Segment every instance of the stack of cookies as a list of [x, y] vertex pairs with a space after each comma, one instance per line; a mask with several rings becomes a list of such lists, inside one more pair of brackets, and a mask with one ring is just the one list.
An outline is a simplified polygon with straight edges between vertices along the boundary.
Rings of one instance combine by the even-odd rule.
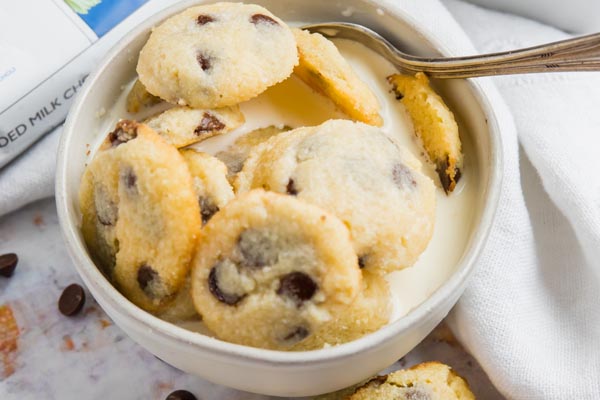
[[[219, 3], [190, 8], [155, 27], [139, 56], [136, 81], [127, 99], [128, 111], [134, 113], [158, 102], [172, 105], [166, 111], [142, 121], [121, 120], [104, 141], [83, 175], [80, 191], [83, 236], [96, 263], [120, 291], [136, 305], [167, 320], [176, 321], [199, 317], [215, 337], [235, 343], [278, 350], [305, 350], [343, 343], [373, 332], [388, 322], [391, 310], [386, 274], [413, 265], [432, 237], [435, 218], [435, 183], [421, 172], [421, 162], [377, 127], [383, 123], [376, 97], [331, 43], [321, 35], [293, 29], [261, 6], [237, 3]], [[187, 147], [216, 135], [226, 135], [246, 123], [238, 104], [253, 98], [294, 74], [331, 101], [350, 119], [329, 121], [313, 127], [263, 127], [238, 138], [230, 147], [212, 156]], [[415, 119], [416, 133], [439, 145], [438, 136], [453, 143], [433, 153], [444, 190], [451, 191], [460, 177], [460, 142], [444, 103], [439, 104], [446, 120], [421, 127]], [[424, 97], [410, 94], [430, 89], [424, 79], [398, 76], [389, 77], [399, 98], [401, 91], [408, 110]]]

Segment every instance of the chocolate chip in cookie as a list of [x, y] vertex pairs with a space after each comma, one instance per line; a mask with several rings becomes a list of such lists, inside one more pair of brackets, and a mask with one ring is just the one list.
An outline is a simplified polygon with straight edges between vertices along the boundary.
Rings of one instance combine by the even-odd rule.
[[199, 198], [199, 203], [201, 212], [202, 224], [206, 224], [215, 213], [219, 211], [219, 207], [214, 203], [212, 199], [207, 197], [201, 196]]
[[108, 138], [110, 142], [112, 147], [116, 147], [133, 139], [137, 137], [137, 129], [138, 125], [137, 122], [129, 120], [122, 120], [117, 123], [115, 130], [110, 133]]
[[208, 281], [208, 286], [211, 294], [221, 302], [231, 306], [235, 305], [241, 301], [246, 295], [245, 294], [229, 293], [222, 288], [222, 284], [220, 281], [221, 269], [226, 268], [226, 263], [233, 263], [229, 260], [225, 260], [219, 262], [213, 266], [209, 274]]
[[286, 186], [286, 190], [287, 194], [295, 196], [298, 194], [298, 190], [295, 184], [295, 183], [294, 179], [290, 178], [287, 185]]
[[130, 166], [126, 166], [121, 170], [120, 177], [121, 181], [127, 190], [127, 192], [132, 193], [132, 194], [137, 193], [137, 176], [133, 170]]
[[251, 16], [250, 21], [251, 23], [256, 25], [260, 24], [273, 25], [279, 25], [277, 21], [270, 17], [266, 15], [262, 14], [255, 14]]
[[206, 111], [203, 115], [199, 125], [198, 125], [194, 131], [195, 135], [199, 136], [206, 132], [210, 132], [219, 131], [225, 128], [225, 124], [221, 121], [214, 115]]
[[237, 245], [242, 257], [241, 263], [244, 267], [255, 268], [261, 268], [268, 265], [274, 265], [277, 261], [279, 252], [274, 238], [266, 230], [254, 229], [248, 229], [240, 234]]
[[413, 388], [408, 388], [404, 394], [404, 395], [407, 400], [432, 400], [429, 394], [421, 390]]
[[212, 16], [203, 14], [200, 14], [196, 19], [196, 23], [201, 26], [209, 23], [215, 21], [215, 20]]
[[289, 298], [295, 302], [298, 307], [299, 307], [306, 301], [310, 300], [315, 294], [318, 288], [318, 286], [314, 280], [308, 275], [302, 272], [295, 271], [297, 272], [292, 272], [284, 276], [280, 279], [280, 285], [277, 291], [278, 295]]
[[408, 187], [416, 187], [417, 183], [412, 173], [408, 167], [401, 163], [398, 163], [394, 165], [392, 172], [392, 177], [395, 184], [402, 190], [406, 189]]
[[105, 226], [115, 226], [118, 216], [118, 205], [111, 199], [110, 199], [104, 186], [98, 183], [94, 189], [94, 204], [97, 216], [97, 220], [101, 224]]
[[302, 326], [298, 326], [297, 328], [292, 331], [286, 336], [283, 339], [284, 342], [291, 343], [296, 343], [306, 338], [310, 333], [309, 331], [306, 327]]
[[207, 56], [201, 52], [197, 52], [196, 59], [198, 63], [203, 71], [206, 71], [210, 69], [212, 65], [211, 58]]
[[145, 293], [151, 297], [153, 296], [151, 289], [160, 279], [159, 275], [150, 265], [142, 264], [138, 270], [137, 277], [137, 281], [140, 287]]

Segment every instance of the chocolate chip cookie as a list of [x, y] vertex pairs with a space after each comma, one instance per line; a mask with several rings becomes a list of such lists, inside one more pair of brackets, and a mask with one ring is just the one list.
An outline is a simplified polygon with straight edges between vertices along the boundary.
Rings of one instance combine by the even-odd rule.
[[194, 143], [202, 141], [213, 136], [226, 133], [235, 129], [244, 123], [245, 119], [238, 106], [231, 106], [212, 110], [196, 109], [185, 107], [174, 107], [144, 121], [147, 125], [163, 137], [169, 143], [178, 148], [184, 147]]
[[269, 87], [287, 78], [292, 72], [298, 60], [296, 45], [293, 34], [284, 22], [261, 6], [238, 3], [217, 3], [192, 7], [168, 19], [153, 30], [148, 41], [140, 52], [137, 68], [139, 78], [150, 93], [174, 104], [185, 105], [195, 108], [215, 108], [234, 105], [256, 96]]
[[408, 151], [394, 143], [385, 133], [375, 127], [345, 120], [330, 120], [317, 127], [306, 127], [279, 134], [253, 149], [235, 182], [238, 192], [259, 188], [289, 195], [321, 207], [340, 218], [350, 230], [355, 251], [359, 255], [359, 266], [372, 273], [384, 273], [411, 266], [426, 247], [432, 235], [435, 216], [435, 187], [432, 181], [420, 171], [420, 163]]
[[291, 128], [287, 126], [268, 126], [268, 127], [256, 129], [240, 137], [230, 146], [225, 150], [217, 153], [215, 156], [223, 162], [224, 162], [228, 169], [227, 177], [230, 182], [233, 182], [236, 174], [241, 170], [246, 159], [251, 149], [255, 146], [282, 132], [290, 130]]
[[208, 154], [195, 151], [190, 149], [180, 151], [184, 158], [192, 175], [195, 192], [199, 203], [202, 222], [203, 226], [217, 212], [234, 197], [233, 190], [227, 179], [227, 168], [223, 163], [214, 157]]
[[131, 121], [121, 121], [109, 135], [85, 172], [80, 192], [80, 205], [83, 216], [82, 229], [88, 248], [104, 266], [105, 270], [125, 296], [140, 307], [150, 311], [159, 311], [171, 301], [184, 284], [201, 225], [199, 205], [193, 187], [192, 178], [184, 160], [177, 150], [147, 126]]
[[405, 370], [396, 371], [388, 375], [376, 377], [357, 389], [355, 393], [347, 398], [347, 400], [369, 400], [373, 399], [388, 400], [475, 400], [475, 396], [471, 391], [466, 381], [454, 372], [449, 366], [436, 362], [426, 362]]
[[461, 152], [461, 143], [457, 124], [453, 114], [439, 95], [430, 87], [428, 77], [422, 73], [418, 73], [414, 76], [399, 74], [392, 75], [387, 78], [390, 83], [397, 98], [406, 108], [413, 122], [416, 134], [420, 138], [429, 157], [436, 167], [443, 189], [448, 193], [452, 192], [460, 178], [463, 161], [463, 156]]
[[361, 80], [333, 43], [321, 35], [298, 29], [293, 29], [298, 48], [299, 64], [294, 70], [295, 74], [316, 91], [328, 97], [346, 114], [352, 119], [380, 127], [384, 122], [379, 114], [380, 106], [374, 94], [365, 82]]
[[311, 336], [325, 323], [331, 320], [350, 305], [357, 295], [361, 284], [361, 275], [347, 229], [336, 217], [319, 208], [289, 196], [254, 190], [231, 201], [204, 226], [192, 268], [192, 296], [197, 310], [203, 317], [204, 324], [221, 339], [240, 344], [272, 349], [288, 349]]

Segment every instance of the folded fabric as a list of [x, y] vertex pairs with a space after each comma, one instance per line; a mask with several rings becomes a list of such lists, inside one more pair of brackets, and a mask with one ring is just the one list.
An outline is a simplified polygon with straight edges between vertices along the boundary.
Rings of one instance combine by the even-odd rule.
[[[495, 224], [470, 285], [451, 315], [451, 326], [461, 341], [475, 355], [498, 388], [510, 399], [600, 399], [600, 352], [598, 348], [600, 333], [600, 183], [596, 170], [597, 150], [600, 144], [600, 73], [570, 73], [498, 77], [493, 79], [512, 112], [522, 150], [520, 155], [511, 132], [503, 131], [505, 164], [503, 191]], [[480, 52], [493, 52], [528, 46], [566, 38], [563, 32], [522, 18], [489, 11], [453, 0], [446, 0], [446, 4]]]
[[54, 195], [54, 180], [57, 148], [62, 126], [53, 130], [37, 142], [18, 158], [14, 160], [0, 171], [0, 215], [6, 214], [34, 201]]

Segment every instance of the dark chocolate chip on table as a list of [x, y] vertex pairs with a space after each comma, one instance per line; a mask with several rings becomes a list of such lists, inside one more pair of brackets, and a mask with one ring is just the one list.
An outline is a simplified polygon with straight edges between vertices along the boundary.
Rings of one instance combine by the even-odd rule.
[[176, 390], [168, 395], [165, 400], [197, 400], [196, 396], [191, 393], [191, 392], [184, 390]]
[[85, 303], [85, 291], [79, 284], [73, 283], [65, 288], [62, 293], [59, 299], [58, 306], [59, 310], [63, 315], [68, 316], [73, 316], [79, 313], [82, 309]]
[[14, 253], [7, 253], [9, 254], [4, 254], [0, 256], [0, 276], [8, 278], [12, 276], [16, 267], [18, 263], [18, 256]]

